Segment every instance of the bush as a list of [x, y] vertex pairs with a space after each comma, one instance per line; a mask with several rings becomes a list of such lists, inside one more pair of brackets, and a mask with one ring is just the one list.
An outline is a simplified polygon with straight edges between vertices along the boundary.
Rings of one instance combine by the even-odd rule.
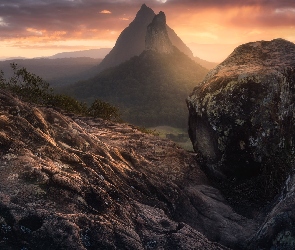
[[66, 95], [60, 94], [56, 94], [58, 95], [51, 95], [48, 99], [48, 105], [49, 105], [63, 109], [64, 111], [76, 113], [77, 114], [85, 115], [89, 114], [87, 112], [88, 109], [86, 104], [78, 101], [74, 98]]
[[91, 116], [100, 118], [108, 120], [117, 121], [121, 121], [119, 110], [119, 109], [106, 102], [96, 99], [93, 103], [88, 110], [88, 114]]

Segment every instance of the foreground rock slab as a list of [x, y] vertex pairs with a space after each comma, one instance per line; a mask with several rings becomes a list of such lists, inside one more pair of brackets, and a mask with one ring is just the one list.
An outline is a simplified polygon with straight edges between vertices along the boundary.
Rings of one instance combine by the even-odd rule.
[[23, 102], [4, 91], [0, 91], [0, 249], [162, 249], [228, 249], [224, 245], [238, 249], [244, 246], [257, 227], [257, 223], [234, 212], [218, 190], [213, 188], [205, 175], [196, 163], [194, 155], [183, 150], [170, 141], [160, 139], [152, 135], [142, 133], [135, 127], [125, 124], [117, 124], [97, 119], [65, 115], [51, 108], [39, 107]]

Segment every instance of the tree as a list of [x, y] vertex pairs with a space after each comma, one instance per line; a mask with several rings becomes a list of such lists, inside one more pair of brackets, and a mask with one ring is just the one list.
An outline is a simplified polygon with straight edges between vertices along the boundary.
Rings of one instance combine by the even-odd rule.
[[40, 77], [32, 73], [28, 72], [26, 68], [19, 68], [16, 63], [11, 63], [10, 65], [13, 71], [13, 76], [7, 80], [5, 79], [3, 71], [1, 71], [0, 76], [0, 84], [2, 88], [8, 89], [26, 101], [32, 102], [40, 104], [46, 104], [48, 97], [52, 94], [52, 90], [49, 86], [49, 84]]

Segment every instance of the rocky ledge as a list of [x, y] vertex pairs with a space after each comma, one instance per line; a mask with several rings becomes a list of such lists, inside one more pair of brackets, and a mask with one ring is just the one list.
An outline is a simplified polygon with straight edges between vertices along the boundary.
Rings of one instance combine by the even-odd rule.
[[7, 92], [0, 91], [0, 238], [0, 249], [171, 249], [226, 249], [223, 245], [239, 249], [247, 245], [247, 241], [256, 231], [258, 224], [254, 220], [248, 219], [236, 213], [228, 204], [219, 191], [211, 186], [208, 180], [195, 161], [195, 155], [178, 148], [173, 142], [148, 134], [142, 133], [135, 127], [125, 124], [118, 124], [97, 119], [65, 115], [51, 108], [36, 106], [21, 101]]

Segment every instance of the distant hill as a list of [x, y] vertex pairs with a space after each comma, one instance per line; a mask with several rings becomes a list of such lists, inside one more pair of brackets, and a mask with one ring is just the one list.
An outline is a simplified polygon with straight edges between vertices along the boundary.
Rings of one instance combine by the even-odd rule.
[[39, 59], [18, 59], [12, 60], [0, 61], [0, 70], [3, 70], [7, 77], [11, 76], [10, 63], [17, 63], [19, 67], [25, 67], [29, 71], [41, 77], [48, 82], [49, 82], [52, 87], [59, 87], [74, 83], [80, 80], [87, 79], [96, 75], [97, 70], [97, 66], [101, 61], [101, 59], [97, 59], [89, 58], [83, 57], [85, 58], [72, 58], [50, 59], [43, 58]]
[[97, 59], [103, 59], [111, 50], [111, 48], [101, 48], [99, 49], [93, 49], [80, 51], [66, 52], [59, 53], [49, 57], [47, 58], [53, 59], [66, 58], [70, 58], [87, 57]]
[[196, 62], [206, 68], [210, 70], [211, 69], [215, 68], [218, 64], [219, 63], [211, 62], [207, 61], [202, 59], [198, 57], [194, 57], [195, 62]]
[[26, 59], [28, 58], [22, 57], [13, 57], [5, 58], [7, 57], [2, 57], [1, 56], [0, 61], [11, 60], [25, 59]]
[[169, 39], [166, 24], [166, 18], [164, 13], [160, 12], [148, 26], [146, 34], [146, 50], [138, 56], [134, 56], [129, 60], [115, 67], [110, 68], [102, 72], [90, 80], [80, 82], [67, 88], [66, 92], [81, 100], [90, 103], [98, 98], [118, 106], [122, 111], [122, 116], [126, 121], [134, 124], [148, 127], [152, 126], [167, 125], [182, 128], [187, 128], [187, 111], [185, 99], [191, 91], [204, 77], [208, 71], [186, 55], [174, 46]]

